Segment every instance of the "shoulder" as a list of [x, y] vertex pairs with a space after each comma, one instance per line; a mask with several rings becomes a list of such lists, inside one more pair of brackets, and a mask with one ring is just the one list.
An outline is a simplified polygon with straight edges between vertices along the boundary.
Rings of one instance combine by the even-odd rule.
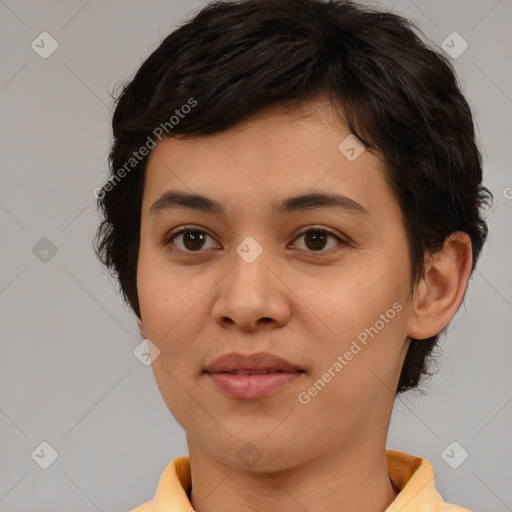
[[188, 456], [183, 456], [175, 459], [166, 466], [162, 473], [155, 492], [154, 498], [150, 501], [146, 502], [128, 512], [160, 512], [163, 510], [173, 510], [181, 512], [188, 512], [192, 509], [187, 495], [191, 485], [190, 461]]
[[435, 483], [435, 474], [429, 460], [393, 450], [386, 450], [386, 457], [390, 477], [398, 493], [392, 504], [385, 510], [388, 512], [471, 512], [469, 509], [446, 502], [437, 490]]

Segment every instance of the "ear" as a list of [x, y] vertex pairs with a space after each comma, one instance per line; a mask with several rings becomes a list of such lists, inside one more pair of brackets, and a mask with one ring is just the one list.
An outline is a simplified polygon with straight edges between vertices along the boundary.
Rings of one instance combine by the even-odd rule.
[[463, 299], [472, 267], [472, 246], [470, 237], [466, 233], [458, 231], [451, 234], [445, 241], [441, 250], [434, 254], [427, 257], [424, 276], [417, 286], [412, 302], [412, 309], [407, 328], [407, 336], [411, 338], [421, 340], [437, 335], [445, 328], [457, 311]]

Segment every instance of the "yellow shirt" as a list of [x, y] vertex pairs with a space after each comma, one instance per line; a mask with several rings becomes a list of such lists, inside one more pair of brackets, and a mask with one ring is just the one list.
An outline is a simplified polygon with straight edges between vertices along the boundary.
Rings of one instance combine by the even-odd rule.
[[[433, 468], [428, 460], [393, 450], [386, 450], [386, 459], [390, 476], [396, 488], [400, 490], [399, 494], [385, 512], [472, 512], [467, 509], [445, 502], [435, 487]], [[192, 507], [187, 495], [191, 486], [191, 480], [190, 461], [188, 456], [183, 456], [175, 459], [167, 465], [159, 480], [154, 499], [141, 505], [129, 512], [192, 512]]]

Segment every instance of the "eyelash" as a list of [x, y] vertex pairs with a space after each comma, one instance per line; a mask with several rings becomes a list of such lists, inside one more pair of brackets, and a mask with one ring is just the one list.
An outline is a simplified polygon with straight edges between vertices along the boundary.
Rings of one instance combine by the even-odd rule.
[[[199, 254], [202, 252], [206, 252], [205, 250], [191, 251], [185, 251], [175, 247], [177, 246], [171, 247], [173, 239], [184, 233], [196, 231], [206, 235], [213, 239], [207, 232], [194, 226], [185, 226], [178, 231], [172, 232], [166, 236], [162, 244], [163, 245], [170, 248], [174, 252], [178, 252], [184, 254]], [[348, 245], [348, 242], [333, 232], [323, 227], [309, 227], [297, 235], [294, 240], [295, 240], [311, 232], [322, 233], [326, 234], [336, 239], [340, 243], [344, 245]], [[306, 252], [313, 254], [330, 254], [337, 248], [332, 248], [327, 250], [313, 251], [306, 250]]]

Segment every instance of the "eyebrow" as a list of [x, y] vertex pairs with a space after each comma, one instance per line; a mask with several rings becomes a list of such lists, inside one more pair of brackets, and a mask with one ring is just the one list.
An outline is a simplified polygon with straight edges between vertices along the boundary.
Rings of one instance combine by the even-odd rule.
[[[273, 203], [271, 209], [274, 216], [284, 216], [297, 211], [308, 210], [318, 208], [334, 208], [363, 217], [370, 217], [369, 213], [366, 208], [349, 197], [335, 193], [322, 193], [316, 192], [298, 195], [282, 199]], [[151, 216], [156, 216], [163, 212], [181, 208], [187, 208], [206, 213], [210, 213], [221, 217], [225, 217], [225, 210], [222, 203], [202, 195], [174, 190], [169, 190], [160, 196], [151, 207], [149, 211]]]

